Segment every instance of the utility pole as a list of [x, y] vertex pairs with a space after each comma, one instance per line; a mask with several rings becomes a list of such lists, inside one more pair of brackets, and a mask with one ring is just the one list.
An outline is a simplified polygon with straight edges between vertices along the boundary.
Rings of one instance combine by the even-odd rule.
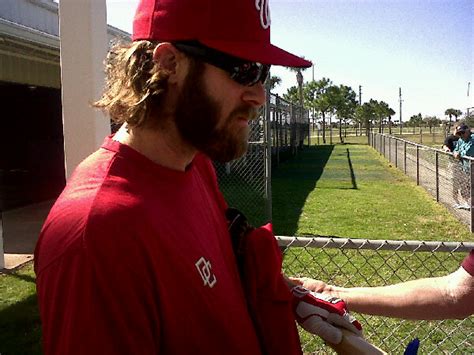
[[[470, 86], [470, 82], [468, 82], [467, 90], [467, 94], [468, 102], [469, 103]], [[470, 107], [468, 107], [467, 110], [466, 117], [469, 118], [470, 111]]]
[[399, 106], [400, 104], [399, 111], [399, 118], [400, 130], [400, 134], [402, 134], [403, 127], [402, 116], [402, 102], [403, 102], [402, 98], [402, 94], [401, 87], [399, 87]]
[[[361, 99], [362, 91], [362, 87], [363, 86], [359, 85], [359, 106], [363, 105], [362, 104]], [[362, 137], [362, 121], [359, 121], [359, 128], [360, 134]]]

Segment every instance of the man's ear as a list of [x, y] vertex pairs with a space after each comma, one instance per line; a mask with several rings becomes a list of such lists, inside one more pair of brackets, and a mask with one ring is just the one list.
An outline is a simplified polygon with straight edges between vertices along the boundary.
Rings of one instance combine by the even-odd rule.
[[169, 42], [164, 42], [157, 45], [153, 53], [153, 59], [156, 65], [161, 69], [165, 70], [169, 73], [168, 82], [170, 84], [176, 83], [185, 78], [187, 67], [187, 62], [186, 57]]

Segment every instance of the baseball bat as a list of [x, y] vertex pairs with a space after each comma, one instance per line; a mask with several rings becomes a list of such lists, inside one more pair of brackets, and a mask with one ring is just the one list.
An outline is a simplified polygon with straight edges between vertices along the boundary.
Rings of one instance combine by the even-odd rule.
[[[374, 345], [370, 343], [362, 337], [357, 335], [350, 331], [346, 329], [337, 327], [342, 331], [342, 340], [339, 344], [335, 344], [327, 342], [326, 344], [328, 345], [339, 354], [344, 355], [386, 355], [387, 353]], [[283, 276], [287, 284], [290, 289], [298, 285], [291, 280], [286, 276]]]
[[356, 354], [365, 355], [386, 355], [387, 353], [374, 345], [370, 343], [365, 339], [361, 337], [356, 335], [348, 330], [340, 328], [343, 334], [342, 340], [339, 344], [335, 344], [327, 343], [331, 348], [341, 355], [352, 355]]

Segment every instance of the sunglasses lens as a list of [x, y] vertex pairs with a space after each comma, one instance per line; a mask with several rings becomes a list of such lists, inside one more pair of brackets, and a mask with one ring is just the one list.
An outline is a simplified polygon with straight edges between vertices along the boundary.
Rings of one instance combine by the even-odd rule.
[[260, 63], [252, 62], [248, 62], [235, 67], [234, 68], [233, 73], [231, 73], [231, 78], [235, 81], [242, 85], [249, 86], [253, 86], [259, 82], [264, 83], [266, 80], [270, 69], [270, 65], [264, 65]]
[[270, 65], [267, 65], [256, 62], [246, 62], [228, 55], [195, 43], [183, 43], [177, 42], [173, 45], [181, 51], [189, 55], [200, 59], [204, 61], [228, 72], [233, 80], [242, 85], [247, 86], [252, 86], [256, 84], [260, 81], [263, 85], [267, 79], [270, 69]]

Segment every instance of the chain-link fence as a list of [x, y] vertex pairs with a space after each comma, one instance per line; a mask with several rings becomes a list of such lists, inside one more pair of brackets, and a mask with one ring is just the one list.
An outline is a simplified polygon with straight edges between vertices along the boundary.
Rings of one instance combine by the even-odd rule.
[[295, 105], [277, 95], [270, 95], [270, 103], [271, 143], [272, 165], [277, 166], [281, 161], [297, 154], [298, 149], [302, 149], [305, 139], [308, 143], [309, 131], [309, 111], [300, 106]]
[[[469, 250], [474, 249], [474, 243], [403, 241], [395, 241], [315, 237], [311, 238], [281, 237], [276, 237], [281, 247], [285, 248], [284, 271], [286, 275], [310, 277], [341, 286], [381, 286], [423, 277], [443, 276], [457, 269]], [[408, 342], [416, 337], [421, 341], [420, 354], [472, 354], [474, 347], [474, 316], [462, 320], [414, 321], [354, 314], [364, 325], [364, 333], [368, 341], [381, 348], [390, 354], [402, 354]], [[300, 333], [304, 354], [325, 354], [331, 351], [319, 338], [301, 330]]]
[[225, 164], [215, 163], [220, 188], [224, 195], [229, 206], [235, 207], [243, 211], [254, 225], [260, 225], [271, 220], [271, 165], [277, 166], [279, 161], [292, 157], [303, 147], [304, 141], [308, 139], [309, 119], [308, 111], [272, 94], [268, 94], [266, 105], [257, 119], [250, 122], [249, 148], [246, 154], [241, 158]]
[[441, 150], [429, 147], [384, 134], [372, 133], [369, 139], [371, 146], [407, 175], [413, 178], [418, 184], [426, 189], [436, 200], [444, 205], [463, 223], [470, 225], [471, 232], [474, 232], [473, 215], [474, 211], [471, 206], [472, 196], [474, 196], [474, 168], [474, 159], [470, 157], [465, 157], [460, 160], [454, 159], [451, 153], [447, 153]]

